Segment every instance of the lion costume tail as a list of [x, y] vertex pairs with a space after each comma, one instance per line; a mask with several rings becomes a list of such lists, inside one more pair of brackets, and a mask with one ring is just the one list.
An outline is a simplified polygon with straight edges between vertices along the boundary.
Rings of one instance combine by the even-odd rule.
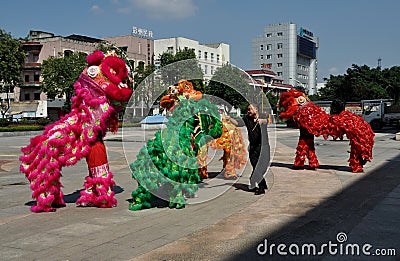
[[330, 125], [331, 135], [335, 137], [342, 137], [344, 133], [350, 141], [350, 157], [348, 161], [352, 172], [363, 172], [363, 166], [367, 162], [372, 160], [372, 150], [374, 143], [374, 133], [370, 125], [360, 116], [355, 114], [348, 111], [342, 111], [339, 115], [335, 115], [331, 117]]

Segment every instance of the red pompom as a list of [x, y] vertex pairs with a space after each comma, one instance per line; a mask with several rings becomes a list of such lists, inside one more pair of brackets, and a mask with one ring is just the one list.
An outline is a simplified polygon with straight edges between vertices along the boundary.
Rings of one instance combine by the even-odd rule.
[[104, 53], [98, 50], [97, 50], [92, 53], [93, 54], [88, 55], [86, 59], [88, 63], [89, 66], [93, 65], [97, 65], [97, 66], [101, 64], [101, 62], [104, 58], [105, 57]]
[[111, 56], [107, 56], [104, 60], [101, 65], [101, 71], [113, 84], [117, 85], [125, 79], [127, 78], [128, 74], [128, 70], [124, 61], [121, 59], [117, 57]]

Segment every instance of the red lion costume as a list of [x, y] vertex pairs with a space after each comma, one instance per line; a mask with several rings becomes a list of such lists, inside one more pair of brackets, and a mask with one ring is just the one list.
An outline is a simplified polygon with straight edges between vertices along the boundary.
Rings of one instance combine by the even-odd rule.
[[300, 137], [296, 151], [296, 155], [294, 163], [294, 168], [298, 169], [303, 168], [307, 156], [309, 162], [309, 166], [312, 170], [320, 166], [315, 152], [314, 141], [314, 136], [323, 136], [326, 140], [330, 135], [335, 139], [343, 139], [344, 133], [350, 141], [350, 151], [349, 166], [353, 172], [362, 172], [365, 164], [372, 159], [372, 150], [374, 143], [374, 133], [368, 123], [360, 116], [352, 113], [348, 111], [344, 111], [337, 115], [329, 115], [318, 106], [311, 102], [305, 94], [293, 89], [282, 94], [279, 101], [278, 106], [284, 109], [279, 115], [286, 119], [292, 118], [300, 130]]

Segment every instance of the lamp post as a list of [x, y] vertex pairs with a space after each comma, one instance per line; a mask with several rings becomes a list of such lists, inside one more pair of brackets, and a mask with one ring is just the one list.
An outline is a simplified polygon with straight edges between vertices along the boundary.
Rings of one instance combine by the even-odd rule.
[[[291, 77], [289, 78], [292, 80], [293, 80], [302, 87], [305, 89], [303, 90], [307, 90], [307, 89], [303, 83], [298, 80]], [[317, 92], [316, 90], [314, 94], [314, 90], [313, 92], [312, 89], [308, 89], [308, 91], [307, 95], [310, 95], [317, 94]], [[312, 93], [308, 93], [311, 91], [312, 91]]]
[[293, 80], [299, 85], [305, 89], [303, 90], [307, 90], [304, 84], [298, 80], [291, 77], [289, 78], [292, 80]]

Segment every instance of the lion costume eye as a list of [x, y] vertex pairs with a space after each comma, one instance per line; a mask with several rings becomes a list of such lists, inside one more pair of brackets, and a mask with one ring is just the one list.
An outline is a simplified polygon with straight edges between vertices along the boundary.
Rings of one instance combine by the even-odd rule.
[[296, 98], [297, 102], [299, 105], [304, 105], [302, 104], [306, 103], [307, 100], [306, 99], [304, 96], [298, 96], [300, 97]]

